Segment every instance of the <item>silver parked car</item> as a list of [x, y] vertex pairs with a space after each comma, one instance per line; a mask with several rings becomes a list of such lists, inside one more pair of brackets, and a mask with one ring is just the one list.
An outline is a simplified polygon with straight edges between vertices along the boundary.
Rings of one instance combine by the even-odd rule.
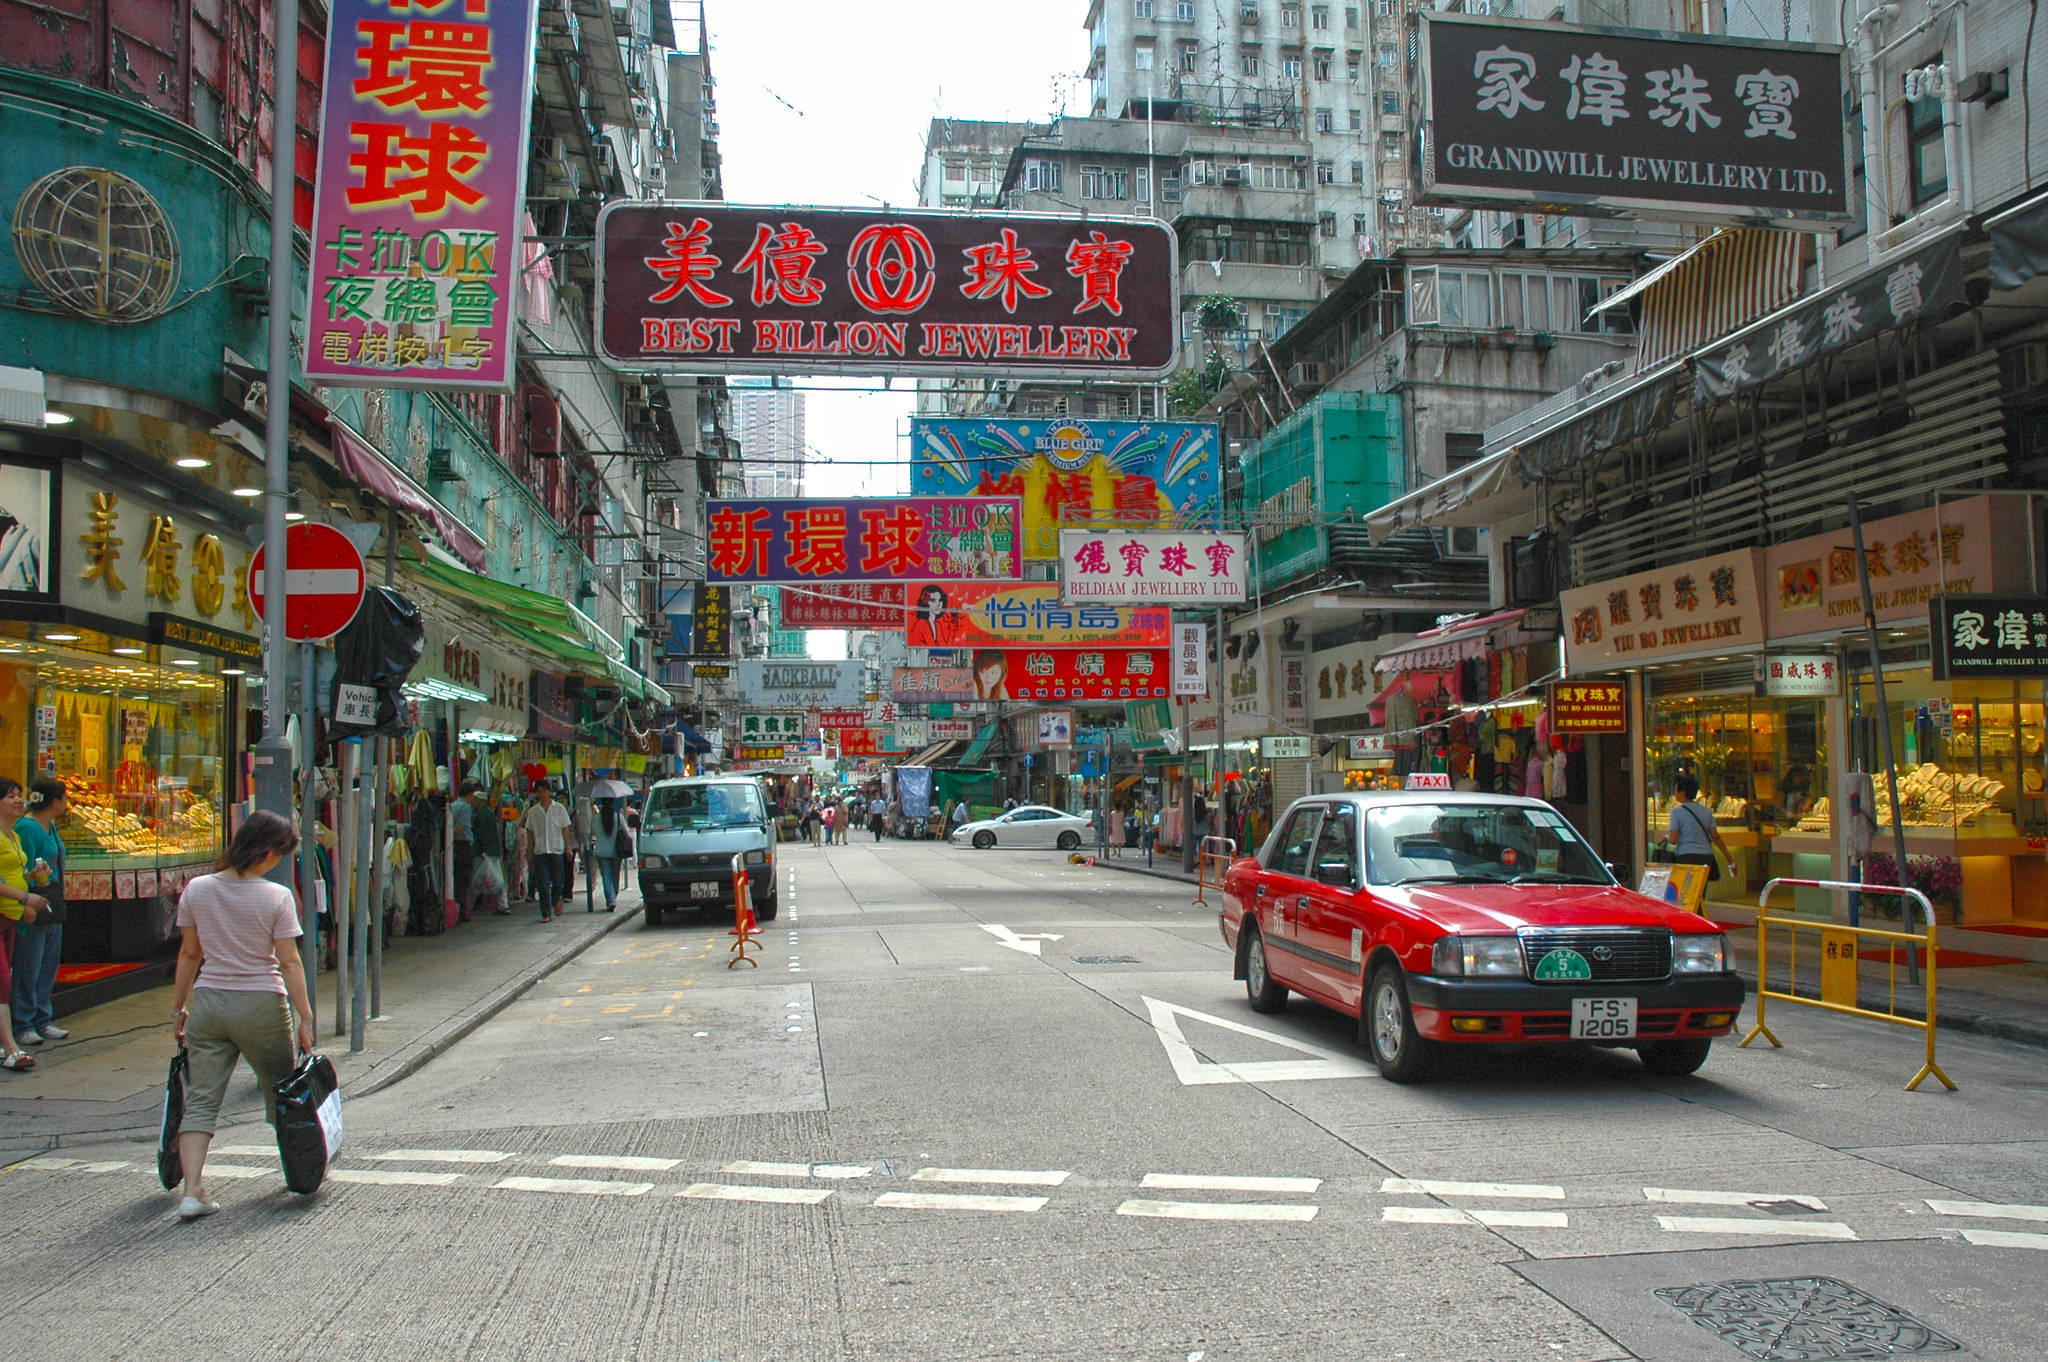
[[1080, 847], [1085, 839], [1092, 835], [1092, 822], [1087, 816], [1071, 814], [1046, 806], [1025, 805], [1009, 811], [995, 818], [967, 823], [950, 834], [949, 841], [956, 845], [966, 844], [978, 849], [997, 847], [1043, 847], [1070, 850]]

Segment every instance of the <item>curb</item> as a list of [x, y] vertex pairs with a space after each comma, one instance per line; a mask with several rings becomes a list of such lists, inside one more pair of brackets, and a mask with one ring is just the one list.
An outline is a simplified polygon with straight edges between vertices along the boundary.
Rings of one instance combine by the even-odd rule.
[[515, 1002], [537, 984], [631, 920], [641, 917], [641, 909], [621, 910], [614, 920], [581, 940], [562, 947], [486, 997], [470, 1011], [444, 1024], [439, 1032], [405, 1046], [370, 1071], [370, 1077], [347, 1091], [350, 1097], [367, 1097], [411, 1076]]

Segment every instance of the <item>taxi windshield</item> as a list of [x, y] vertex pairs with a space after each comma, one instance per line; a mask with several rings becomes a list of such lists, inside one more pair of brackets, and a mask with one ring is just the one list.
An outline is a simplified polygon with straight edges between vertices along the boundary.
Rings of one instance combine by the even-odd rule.
[[645, 827], [648, 831], [730, 827], [766, 821], [759, 793], [752, 783], [733, 782], [717, 784], [657, 786], [650, 792], [645, 812]]
[[1614, 881], [1599, 858], [1563, 817], [1550, 808], [1443, 801], [1392, 804], [1368, 809], [1366, 820], [1367, 873], [1370, 884], [1382, 885], [1428, 883], [1613, 885]]

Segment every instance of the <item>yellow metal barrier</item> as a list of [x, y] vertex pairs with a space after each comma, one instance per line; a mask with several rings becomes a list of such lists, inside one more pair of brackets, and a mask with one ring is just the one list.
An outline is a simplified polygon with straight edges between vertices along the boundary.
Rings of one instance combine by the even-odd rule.
[[[1957, 1086], [1936, 1063], [1938, 949], [1935, 916], [1927, 897], [1916, 889], [1845, 882], [1782, 877], [1769, 880], [1759, 896], [1757, 951], [1756, 1024], [1740, 1043], [1744, 1048], [1760, 1034], [1776, 1048], [1782, 1045], [1765, 1024], [1766, 999], [1775, 999], [1920, 1029], [1925, 1034], [1925, 1057], [1921, 1069], [1904, 1088], [1912, 1092], [1931, 1074], [1952, 1092]], [[1909, 923], [1911, 905], [1918, 903], [1925, 925], [1924, 933], [1770, 916], [1769, 899], [1779, 886], [1851, 891], [1863, 894], [1894, 894], [1905, 900]], [[1862, 1007], [1859, 989], [1860, 942], [1867, 939], [1896, 944], [1887, 947], [1889, 1011]], [[1924, 1020], [1897, 1013], [1899, 954], [1924, 947]], [[1801, 931], [1819, 935], [1821, 997], [1798, 994], [1798, 942]], [[1772, 927], [1785, 928], [1789, 944], [1786, 973], [1788, 993], [1769, 988], [1768, 943]]]
[[1212, 887], [1222, 890], [1224, 877], [1230, 864], [1236, 859], [1236, 844], [1233, 839], [1217, 836], [1209, 836], [1202, 839], [1198, 854], [1198, 891], [1193, 903], [1206, 906], [1205, 890]]

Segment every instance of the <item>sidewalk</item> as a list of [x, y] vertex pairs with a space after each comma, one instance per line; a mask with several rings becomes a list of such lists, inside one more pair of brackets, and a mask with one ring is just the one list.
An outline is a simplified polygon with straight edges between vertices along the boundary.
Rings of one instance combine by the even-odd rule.
[[[573, 907], [554, 924], [541, 924], [533, 907], [521, 907], [508, 917], [485, 916], [434, 937], [395, 937], [384, 950], [382, 1016], [367, 1023], [363, 1052], [351, 1054], [347, 1035], [335, 1036], [335, 973], [324, 970], [313, 983], [322, 1050], [334, 1063], [345, 1095], [364, 1096], [410, 1075], [611, 931], [639, 918], [639, 890], [621, 890], [616, 913], [585, 913], [579, 888]], [[172, 1054], [170, 986], [166, 984], [64, 1017], [71, 1038], [33, 1049], [39, 1065], [32, 1074], [0, 1074], [0, 1167], [50, 1150], [114, 1140], [155, 1138], [167, 1065]], [[230, 1091], [223, 1122], [245, 1120], [259, 1096], [245, 1065]]]
[[[2048, 964], [2023, 959], [2017, 963], [1943, 967], [1938, 973], [1937, 1021], [1939, 1029], [1977, 1033], [2048, 1049]], [[1962, 928], [1942, 927], [1937, 935], [1944, 960], [1953, 953], [1981, 957], [2018, 956], [2035, 943]], [[1715, 904], [1716, 918], [1733, 928], [1727, 937], [1738, 969], [1753, 993], [1756, 981], [1756, 938], [1752, 926], [1755, 910], [1724, 910]], [[1196, 877], [1180, 871], [1178, 857], [1161, 856], [1149, 871], [1139, 856], [1098, 860], [1097, 867], [1178, 881], [1192, 888]], [[1863, 961], [1859, 969], [1863, 1004], [1883, 1009], [1891, 1000], [1892, 970], [1887, 964]], [[1799, 993], [1818, 997], [1818, 939], [1810, 933], [1800, 933]], [[1923, 990], [1908, 983], [1904, 963], [1897, 966], [1897, 1012], [1904, 1017], [1924, 1018]], [[1784, 934], [1774, 931], [1772, 938], [1774, 988], [1784, 989], [1780, 961]], [[1801, 1010], [1795, 1004], [1779, 1004], [1789, 1015]], [[1208, 897], [1220, 910], [1221, 896], [1213, 892]], [[1774, 1029], [1779, 1012], [1772, 1012]]]

